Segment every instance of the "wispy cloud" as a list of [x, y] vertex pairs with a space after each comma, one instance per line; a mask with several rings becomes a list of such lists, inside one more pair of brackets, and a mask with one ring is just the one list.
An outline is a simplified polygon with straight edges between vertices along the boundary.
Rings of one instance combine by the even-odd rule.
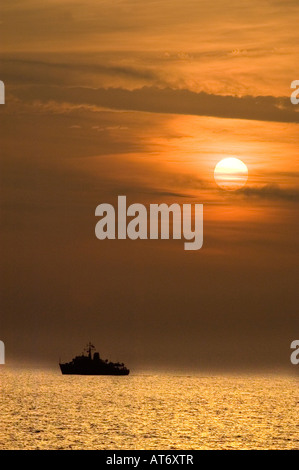
[[233, 96], [220, 96], [202, 92], [198, 93], [187, 90], [180, 90], [168, 88], [161, 89], [156, 87], [145, 87], [133, 90], [118, 88], [101, 88], [95, 89], [84, 87], [53, 87], [33, 86], [15, 90], [14, 93], [19, 99], [33, 101], [39, 100], [44, 101], [54, 101], [73, 104], [86, 104], [104, 107], [112, 109], [141, 111], [155, 113], [162, 113], [207, 116], [211, 116], [223, 118], [242, 119], [262, 121], [299, 123], [299, 113], [286, 97], [278, 98], [270, 96], [245, 96], [241, 97]]
[[252, 198], [258, 198], [272, 200], [276, 200], [294, 202], [299, 202], [299, 188], [282, 188], [278, 185], [270, 184], [272, 185], [267, 185], [260, 187], [251, 187], [249, 186], [239, 190], [239, 193], [247, 197]]
[[152, 81], [158, 78], [155, 71], [145, 67], [124, 65], [109, 63], [89, 63], [51, 62], [39, 60], [14, 58], [2, 57], [1, 62], [2, 66], [1, 79], [9, 83], [22, 84], [47, 84], [51, 85], [66, 84], [71, 85], [76, 79], [84, 83], [84, 77], [93, 75], [98, 76], [115, 76], [121, 78], [134, 79], [144, 81]]

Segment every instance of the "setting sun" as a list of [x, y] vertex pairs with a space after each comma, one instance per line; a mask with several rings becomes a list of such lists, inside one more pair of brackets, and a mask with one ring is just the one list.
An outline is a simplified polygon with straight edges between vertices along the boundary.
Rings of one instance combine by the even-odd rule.
[[214, 171], [214, 175], [215, 181], [220, 188], [226, 190], [233, 191], [242, 188], [246, 184], [248, 177], [248, 170], [246, 165], [240, 160], [236, 158], [225, 158], [219, 162], [216, 166]]

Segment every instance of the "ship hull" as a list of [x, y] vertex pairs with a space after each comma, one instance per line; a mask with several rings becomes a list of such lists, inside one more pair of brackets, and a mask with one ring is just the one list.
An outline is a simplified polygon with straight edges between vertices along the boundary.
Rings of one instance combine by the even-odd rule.
[[120, 369], [122, 370], [112, 369], [110, 370], [106, 369], [106, 370], [94, 367], [86, 368], [87, 367], [82, 368], [67, 364], [59, 364], [60, 368], [61, 371], [63, 375], [87, 375], [98, 376], [103, 375], [118, 376], [124, 376], [129, 375], [130, 371], [127, 369]]

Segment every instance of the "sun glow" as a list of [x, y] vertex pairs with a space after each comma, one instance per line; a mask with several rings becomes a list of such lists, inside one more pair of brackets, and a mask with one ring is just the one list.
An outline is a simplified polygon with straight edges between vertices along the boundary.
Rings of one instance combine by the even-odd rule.
[[230, 157], [232, 158], [226, 158], [218, 162], [216, 166], [214, 171], [214, 175], [215, 181], [220, 188], [225, 190], [232, 191], [242, 188], [246, 184], [248, 177], [248, 170], [246, 165], [240, 160], [236, 158]]

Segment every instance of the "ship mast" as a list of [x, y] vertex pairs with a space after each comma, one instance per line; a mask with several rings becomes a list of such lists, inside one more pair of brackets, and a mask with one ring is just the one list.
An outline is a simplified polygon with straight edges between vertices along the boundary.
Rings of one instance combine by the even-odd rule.
[[92, 351], [96, 349], [95, 348], [94, 346], [90, 341], [87, 345], [86, 350], [87, 353], [88, 351], [88, 356], [90, 360], [92, 357]]

